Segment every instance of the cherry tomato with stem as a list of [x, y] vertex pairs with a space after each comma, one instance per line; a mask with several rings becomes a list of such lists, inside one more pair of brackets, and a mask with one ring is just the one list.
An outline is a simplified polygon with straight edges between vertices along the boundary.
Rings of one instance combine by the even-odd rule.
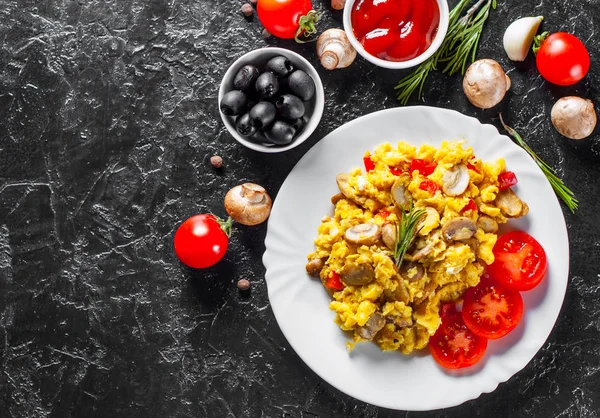
[[493, 282], [484, 276], [478, 285], [467, 290], [463, 296], [464, 300], [462, 310], [462, 316], [465, 323], [470, 330], [479, 336], [491, 339], [496, 339], [505, 336], [515, 328], [520, 322], [523, 312], [523, 299], [518, 291], [509, 289], [499, 284]]
[[174, 246], [175, 252], [180, 261], [191, 268], [205, 268], [213, 266], [223, 258], [227, 250], [229, 237], [231, 233], [232, 219], [230, 218], [225, 221], [211, 214], [200, 214], [191, 217], [186, 220], [180, 225], [175, 234], [174, 241]]
[[294, 39], [301, 44], [307, 41], [299, 37], [308, 38], [317, 32], [315, 24], [319, 20], [319, 16], [317, 12], [313, 10], [311, 0], [259, 0], [257, 4], [257, 11], [259, 19], [267, 31], [278, 38], [289, 39]]
[[430, 338], [429, 345], [431, 353], [435, 361], [443, 367], [450, 369], [459, 369], [471, 366], [478, 362], [484, 356], [487, 346], [487, 339], [479, 336], [472, 332], [466, 325], [460, 312], [457, 312], [451, 307], [442, 314], [442, 322], [435, 334]]
[[554, 33], [548, 36], [547, 31], [535, 38], [536, 65], [542, 77], [551, 83], [558, 85], [565, 86], [571, 85], [576, 83], [583, 79], [588, 72], [590, 67], [590, 55], [582, 41], [572, 34], [561, 32]]
[[500, 236], [497, 241], [493, 249], [495, 260], [492, 264], [488, 266], [487, 271], [491, 279], [513, 290], [522, 291], [530, 290], [539, 284], [545, 276], [547, 269], [547, 261], [546, 254], [542, 246], [530, 235], [522, 231], [511, 231]]

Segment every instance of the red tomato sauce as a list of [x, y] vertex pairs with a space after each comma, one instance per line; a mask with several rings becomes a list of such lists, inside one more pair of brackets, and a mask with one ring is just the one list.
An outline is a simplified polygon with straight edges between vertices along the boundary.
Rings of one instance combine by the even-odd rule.
[[354, 4], [351, 13], [351, 21], [354, 34], [368, 53], [378, 58], [390, 61], [405, 61], [415, 58], [425, 52], [433, 41], [438, 30], [440, 18], [440, 11], [436, 0], [357, 0]]

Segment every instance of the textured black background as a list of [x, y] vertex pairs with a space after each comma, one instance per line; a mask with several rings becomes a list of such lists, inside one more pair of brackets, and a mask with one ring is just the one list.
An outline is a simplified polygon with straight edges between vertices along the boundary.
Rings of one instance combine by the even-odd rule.
[[[319, 67], [312, 44], [300, 46], [288, 41], [262, 38], [259, 20], [239, 15], [240, 0], [20, 0], [0, 0], [0, 417], [473, 417], [598, 417], [600, 408], [600, 204], [598, 200], [600, 169], [600, 143], [598, 133], [583, 142], [568, 141], [553, 130], [548, 114], [556, 98], [571, 92], [598, 100], [600, 3], [596, 0], [500, 1], [484, 30], [479, 57], [496, 58], [510, 74], [514, 85], [502, 107], [507, 121], [519, 130], [536, 151], [560, 173], [582, 202], [576, 215], [564, 210], [570, 236], [571, 268], [565, 302], [553, 333], [529, 365], [492, 393], [451, 409], [429, 413], [394, 412], [365, 404], [334, 390], [303, 364], [284, 339], [270, 310], [261, 258], [267, 225], [238, 228], [225, 259], [216, 267], [195, 272], [181, 266], [171, 248], [177, 224], [193, 214], [209, 211], [224, 216], [222, 198], [230, 187], [247, 180], [264, 185], [273, 197], [298, 159], [322, 137], [347, 121], [377, 110], [397, 106], [393, 86], [405, 73], [378, 69], [360, 58], [347, 70], [328, 72]], [[246, 51], [272, 44], [300, 52], [317, 67], [325, 86], [326, 104], [321, 124], [310, 140], [290, 152], [265, 156], [241, 147], [225, 130], [218, 113], [216, 99], [220, 80], [230, 63]], [[591, 72], [581, 84], [571, 88], [553, 88], [538, 76], [532, 59], [517, 67], [506, 59], [500, 42], [507, 23], [521, 16], [544, 14], [543, 30], [575, 32], [587, 45], [592, 57]], [[454, 109], [499, 127], [496, 111], [480, 111], [469, 105], [461, 91], [461, 78], [432, 74], [420, 103]], [[341, 27], [341, 12], [332, 12], [326, 0], [312, 1], [326, 11], [320, 28]], [[250, 296], [240, 295], [234, 283], [243, 277], [253, 282]], [[216, 171], [207, 160], [215, 153], [224, 157], [224, 168]]]

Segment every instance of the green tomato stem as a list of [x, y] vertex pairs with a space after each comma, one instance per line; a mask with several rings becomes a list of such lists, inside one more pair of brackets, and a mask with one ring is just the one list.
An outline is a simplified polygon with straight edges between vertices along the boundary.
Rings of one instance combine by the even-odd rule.
[[[300, 17], [298, 24], [299, 26], [296, 33], [294, 38], [297, 43], [306, 43], [313, 42], [317, 40], [317, 38], [309, 38], [313, 35], [317, 33], [316, 23], [320, 20], [320, 13], [314, 10], [310, 10], [305, 16]], [[301, 36], [306, 39], [300, 39]]]
[[232, 232], [232, 228], [233, 220], [230, 216], [225, 220], [215, 215], [213, 215], [215, 219], [219, 225], [221, 229], [226, 235], [228, 237], [230, 237]]

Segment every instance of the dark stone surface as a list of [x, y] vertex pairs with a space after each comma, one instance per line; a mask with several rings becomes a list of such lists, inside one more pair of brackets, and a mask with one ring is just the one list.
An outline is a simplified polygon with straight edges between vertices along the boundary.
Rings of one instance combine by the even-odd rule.
[[[217, 267], [195, 272], [181, 266], [171, 248], [176, 226], [190, 215], [208, 211], [224, 216], [222, 198], [230, 187], [247, 180], [263, 184], [274, 196], [297, 160], [327, 133], [358, 116], [396, 105], [393, 86], [406, 73], [380, 70], [360, 58], [347, 70], [328, 72], [319, 67], [312, 44], [300, 45], [271, 38], [264, 41], [256, 16], [246, 19], [239, 14], [240, 0], [45, 0], [0, 0], [0, 417], [427, 417], [501, 416], [520, 417], [598, 417], [600, 408], [600, 204], [598, 200], [600, 169], [600, 135], [581, 142], [569, 141], [554, 132], [548, 115], [556, 98], [572, 93], [599, 100], [600, 6], [597, 0], [501, 1], [484, 30], [479, 57], [497, 58], [513, 79], [513, 87], [502, 106], [506, 120], [520, 131], [535, 150], [559, 172], [580, 199], [580, 209], [574, 214], [563, 208], [570, 234], [571, 266], [569, 285], [560, 317], [546, 344], [527, 367], [493, 392], [455, 408], [428, 413], [395, 412], [364, 404], [333, 389], [305, 366], [285, 341], [270, 310], [261, 258], [267, 225], [237, 228], [226, 257]], [[280, 155], [263, 155], [243, 148], [228, 134], [220, 120], [216, 100], [219, 83], [229, 63], [246, 52], [267, 45], [278, 45], [304, 54], [319, 70], [327, 95], [324, 118], [314, 135], [302, 146]], [[573, 88], [554, 88], [540, 78], [531, 58], [517, 69], [505, 56], [500, 43], [505, 26], [519, 16], [544, 14], [543, 30], [575, 32], [587, 45], [592, 57], [591, 73]], [[460, 89], [461, 78], [432, 74], [420, 104], [452, 108], [499, 127], [496, 111], [479, 111], [468, 104]], [[320, 28], [341, 27], [341, 13], [331, 11], [326, 0], [313, 1], [326, 11]], [[251, 294], [241, 296], [234, 283], [244, 277], [252, 282]], [[216, 171], [208, 161], [212, 154], [222, 155], [225, 167]]]

